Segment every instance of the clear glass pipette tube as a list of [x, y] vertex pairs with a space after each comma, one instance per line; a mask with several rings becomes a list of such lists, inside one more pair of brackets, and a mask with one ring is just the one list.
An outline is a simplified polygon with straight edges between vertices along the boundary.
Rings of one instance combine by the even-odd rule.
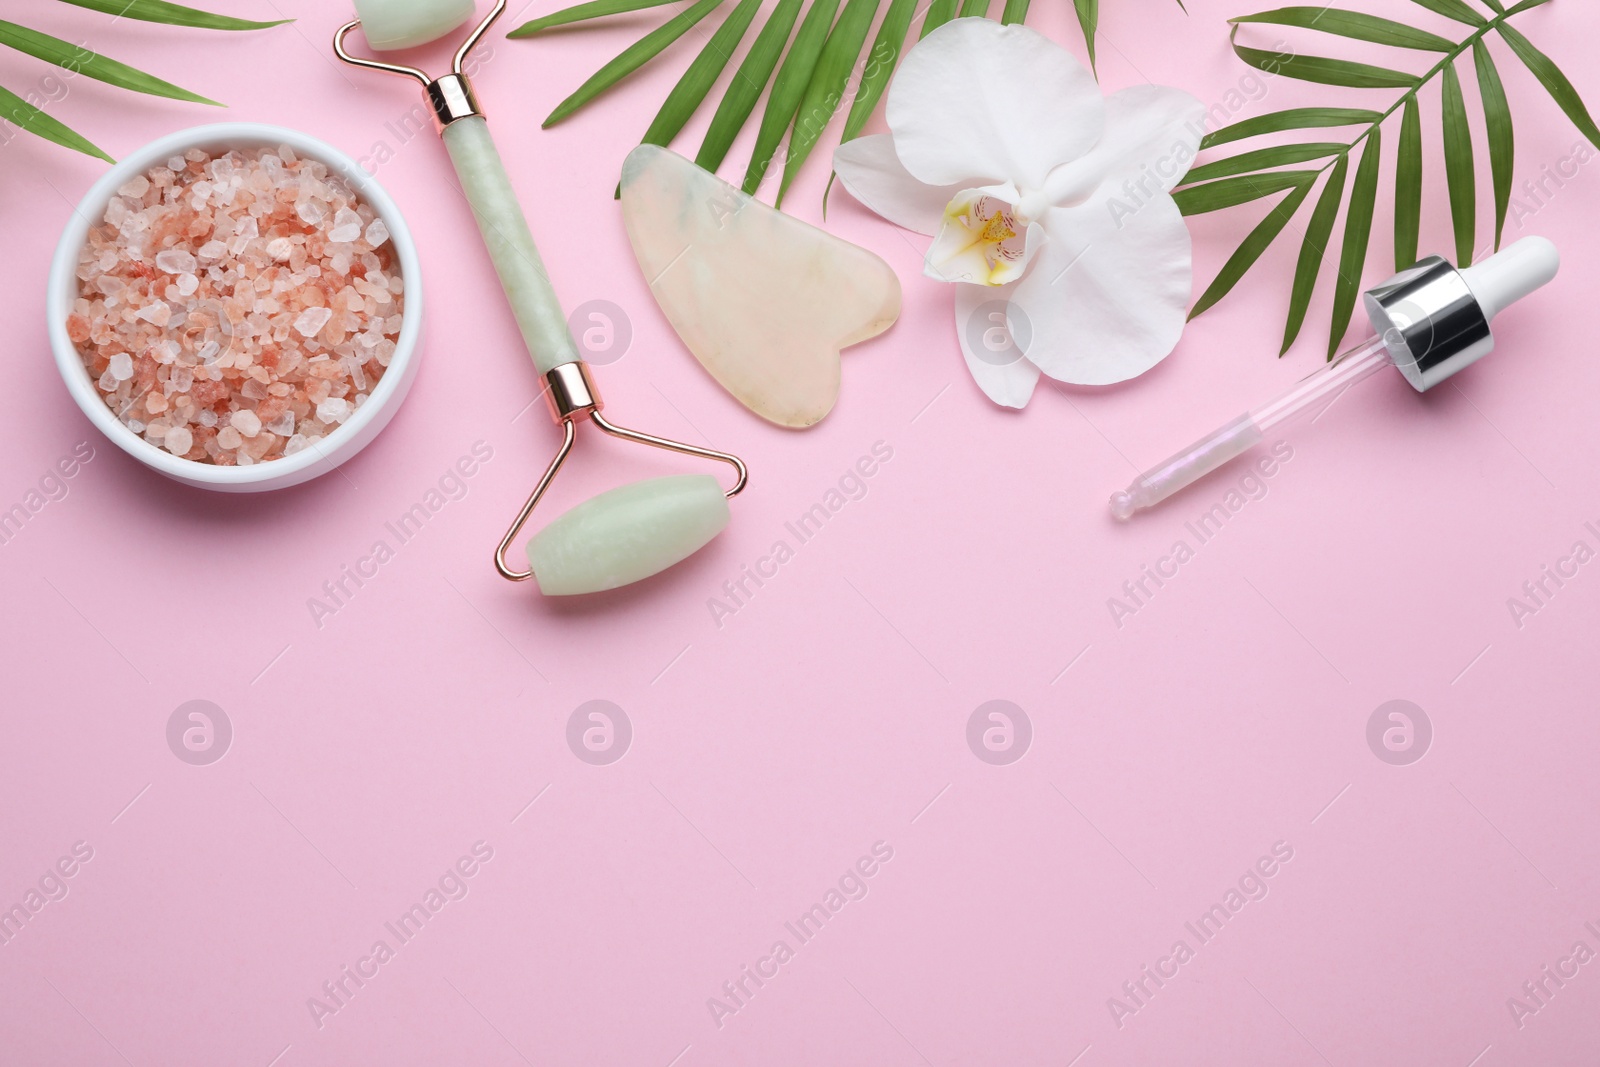
[[1123, 522], [1139, 511], [1153, 506], [1172, 494], [1216, 470], [1261, 442], [1268, 431], [1289, 421], [1356, 384], [1393, 362], [1384, 338], [1375, 335], [1307, 377], [1279, 397], [1244, 414], [1135, 478], [1128, 488], [1113, 495], [1110, 502], [1112, 515]]

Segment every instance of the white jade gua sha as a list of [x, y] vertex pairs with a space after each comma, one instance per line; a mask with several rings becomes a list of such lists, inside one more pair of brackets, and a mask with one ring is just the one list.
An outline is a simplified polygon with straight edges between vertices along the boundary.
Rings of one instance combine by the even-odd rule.
[[[451, 73], [436, 79], [415, 68], [353, 56], [345, 47], [348, 34], [360, 27], [374, 50], [400, 49], [434, 41], [464, 24], [474, 14], [473, 0], [355, 0], [359, 18], [340, 28], [334, 40], [335, 53], [346, 63], [417, 79], [423, 87], [533, 361], [546, 378], [548, 406], [565, 433], [561, 447], [494, 554], [498, 573], [515, 582], [534, 578], [545, 595], [572, 595], [612, 589], [649, 577], [693, 554], [725, 528], [730, 518], [726, 500], [743, 490], [749, 477], [738, 457], [617, 427], [602, 416], [600, 396], [575, 344], [481, 110], [462, 68], [468, 54], [506, 9], [508, 0], [500, 0], [455, 53]], [[682, 475], [643, 481], [608, 491], [559, 517], [526, 544], [530, 570], [520, 571], [507, 564], [506, 553], [572, 450], [578, 421], [586, 418], [607, 434], [642, 444], [728, 463], [737, 473], [735, 484], [726, 490], [710, 475]]]
[[812, 426], [832, 411], [840, 386], [840, 349], [881, 334], [897, 320], [902, 302], [899, 282], [893, 270], [878, 256], [759, 202], [689, 160], [648, 143], [633, 150], [624, 163], [619, 191], [626, 226], [636, 257], [661, 308], [684, 343], [713, 377], [738, 400], [769, 421], [792, 429]]

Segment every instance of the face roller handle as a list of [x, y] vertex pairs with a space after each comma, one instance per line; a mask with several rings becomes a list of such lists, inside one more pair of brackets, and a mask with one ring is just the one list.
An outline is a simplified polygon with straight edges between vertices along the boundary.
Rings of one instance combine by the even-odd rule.
[[500, 0], [454, 56], [451, 73], [434, 80], [418, 69], [355, 57], [348, 52], [344, 39], [359, 25], [374, 49], [406, 48], [431, 41], [459, 27], [474, 11], [470, 0], [356, 0], [360, 19], [344, 27], [335, 39], [335, 50], [346, 62], [416, 78], [423, 84], [443, 139], [533, 361], [542, 374], [581, 358], [483, 112], [464, 73], [464, 61], [474, 46], [506, 10], [508, 0]]
[[[355, 0], [360, 18], [339, 29], [334, 50], [347, 63], [415, 79], [423, 85], [449, 154], [532, 359], [547, 381], [546, 400], [564, 435], [561, 448], [494, 553], [498, 573], [514, 582], [535, 578], [545, 595], [583, 594], [619, 587], [656, 574], [700, 549], [728, 524], [727, 500], [745, 487], [749, 475], [743, 462], [732, 455], [634, 431], [609, 422], [601, 413], [602, 401], [575, 342], [485, 118], [463, 69], [467, 55], [507, 8], [508, 0], [500, 0], [455, 53], [451, 73], [435, 80], [417, 68], [355, 56], [345, 46], [350, 33], [361, 27], [371, 47], [379, 51], [412, 47], [434, 41], [464, 24], [474, 13], [473, 0]], [[527, 544], [529, 570], [517, 570], [507, 560], [508, 551], [571, 452], [581, 420], [588, 420], [603, 432], [627, 441], [726, 463], [735, 468], [736, 483], [726, 491], [708, 474], [656, 478], [611, 490], [560, 516]]]

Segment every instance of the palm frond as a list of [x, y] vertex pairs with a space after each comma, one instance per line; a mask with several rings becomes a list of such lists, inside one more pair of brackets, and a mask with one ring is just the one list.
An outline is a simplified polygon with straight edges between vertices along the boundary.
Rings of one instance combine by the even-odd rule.
[[[1191, 215], [1224, 209], [1287, 192], [1239, 247], [1195, 305], [1191, 319], [1223, 299], [1286, 228], [1320, 179], [1323, 189], [1305, 227], [1290, 296], [1283, 352], [1298, 338], [1342, 207], [1345, 219], [1329, 327], [1328, 357], [1335, 355], [1353, 316], [1376, 208], [1383, 125], [1401, 113], [1394, 193], [1394, 253], [1397, 270], [1412, 265], [1417, 255], [1424, 184], [1422, 112], [1417, 93], [1437, 79], [1441, 87], [1440, 129], [1445, 161], [1443, 180], [1458, 262], [1467, 266], [1475, 254], [1480, 183], [1468, 105], [1457, 66], [1470, 52], [1482, 107], [1495, 214], [1495, 246], [1500, 246], [1511, 201], [1515, 153], [1513, 115], [1487, 39], [1497, 37], [1523, 63], [1588, 140], [1600, 149], [1600, 130], [1571, 81], [1509, 21], [1551, 0], [1522, 0], [1509, 8], [1492, 0], [1480, 0], [1490, 12], [1482, 15], [1464, 0], [1410, 0], [1467, 28], [1464, 37], [1447, 37], [1373, 15], [1327, 7], [1286, 7], [1233, 19], [1233, 49], [1244, 62], [1258, 69], [1302, 81], [1354, 89], [1400, 89], [1399, 95], [1385, 111], [1348, 108], [1299, 108], [1255, 117], [1211, 133], [1201, 142], [1202, 151], [1260, 136], [1350, 126], [1360, 131], [1344, 142], [1319, 141], [1248, 150], [1194, 167], [1174, 194], [1182, 212]], [[1441, 57], [1423, 73], [1291, 51], [1267, 52], [1238, 43], [1239, 28], [1251, 24], [1282, 26], [1390, 47], [1400, 55], [1421, 53]], [[1315, 171], [1295, 166], [1316, 159], [1328, 160]], [[1348, 180], [1353, 155], [1360, 149], [1354, 180]]]
[[[122, 89], [180, 101], [219, 106], [223, 105], [162, 79], [78, 45], [13, 22], [0, 20], [0, 44], [59, 68], [71, 76], [82, 75]], [[60, 0], [69, 5], [124, 18], [183, 27], [235, 31], [270, 28], [292, 20], [258, 22], [225, 16], [162, 0]], [[44, 100], [29, 100], [0, 87], [0, 118], [25, 131], [72, 150], [111, 162], [115, 159], [43, 109]]]
[[[809, 157], [814, 154], [834, 116], [848, 104], [841, 140], [858, 137], [877, 107], [907, 45], [919, 3], [910, 0], [778, 0], [725, 90], [695, 159], [700, 166], [715, 170], [749, 121], [763, 92], [771, 85], [742, 183], [746, 192], [755, 192], [774, 168], [781, 172], [775, 199], [779, 204]], [[641, 138], [647, 143], [669, 144], [707, 99], [759, 12], [743, 0], [716, 25]], [[646, 34], [587, 80], [544, 120], [545, 127], [567, 119], [601, 94], [629, 78], [718, 6], [717, 0], [701, 0]], [[508, 35], [513, 38], [534, 37], [552, 28], [582, 24], [616, 15], [662, 6], [675, 0], [587, 0], [526, 22]], [[957, 17], [990, 17], [996, 0], [930, 0], [917, 31], [918, 38]], [[1099, 16], [1099, 0], [1074, 0], [1092, 64]], [[1025, 21], [1031, 0], [1005, 0], [997, 15], [1006, 25]]]

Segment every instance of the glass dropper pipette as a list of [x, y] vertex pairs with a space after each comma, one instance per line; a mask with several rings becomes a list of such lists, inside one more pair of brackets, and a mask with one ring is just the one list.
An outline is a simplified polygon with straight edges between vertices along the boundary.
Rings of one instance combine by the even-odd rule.
[[1431, 257], [1366, 293], [1364, 304], [1376, 333], [1263, 406], [1254, 408], [1135, 478], [1126, 489], [1111, 495], [1112, 516], [1125, 522], [1137, 512], [1149, 508], [1255, 447], [1267, 432], [1332, 399], [1387, 366], [1395, 365], [1418, 392], [1426, 391], [1491, 351], [1495, 345], [1489, 324], [1499, 311], [1554, 279], [1560, 259], [1551, 242], [1534, 236], [1515, 243], [1476, 266], [1458, 270], [1440, 257]]

